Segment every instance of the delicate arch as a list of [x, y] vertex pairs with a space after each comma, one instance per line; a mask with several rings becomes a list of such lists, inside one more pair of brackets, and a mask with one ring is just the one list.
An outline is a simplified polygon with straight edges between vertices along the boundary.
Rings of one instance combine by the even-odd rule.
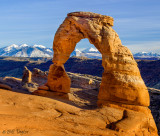
[[54, 64], [50, 66], [47, 85], [51, 89], [49, 90], [54, 91], [68, 93], [70, 90], [70, 80], [68, 76], [65, 71], [63, 64], [68, 60], [70, 55], [74, 50], [76, 45], [81, 39], [88, 38], [91, 44], [93, 44], [99, 51], [102, 55], [102, 64], [104, 68], [104, 71], [98, 97], [98, 103], [103, 104], [107, 101], [111, 101], [130, 104], [138, 105], [149, 106], [149, 95], [146, 87], [141, 77], [139, 70], [130, 50], [124, 46], [122, 44], [117, 33], [112, 29], [113, 23], [113, 18], [111, 17], [89, 12], [76, 12], [72, 13], [69, 13], [65, 20], [60, 26], [55, 35], [53, 45], [54, 55], [53, 60]]

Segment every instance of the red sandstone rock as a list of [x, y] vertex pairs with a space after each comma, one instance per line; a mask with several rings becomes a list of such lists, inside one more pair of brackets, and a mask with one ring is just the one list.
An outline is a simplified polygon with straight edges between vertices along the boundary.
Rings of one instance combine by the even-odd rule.
[[22, 84], [29, 83], [31, 82], [31, 78], [32, 74], [30, 70], [27, 70], [29, 69], [25, 66], [24, 68], [22, 80]]
[[70, 91], [70, 87], [71, 81], [66, 72], [65, 71], [64, 66], [62, 65], [53, 64], [50, 66], [48, 78], [47, 85], [51, 91], [55, 91], [60, 92], [69, 93]]
[[102, 56], [102, 64], [104, 68], [104, 71], [98, 97], [100, 104], [101, 100], [103, 101], [112, 101], [129, 104], [138, 105], [149, 106], [150, 101], [148, 91], [141, 77], [139, 70], [130, 50], [126, 47], [122, 45], [121, 41], [117, 33], [112, 29], [113, 23], [113, 18], [108, 16], [93, 13], [89, 12], [76, 12], [72, 13], [69, 13], [65, 20], [60, 26], [55, 35], [53, 45], [54, 55], [53, 60], [54, 64], [51, 67], [49, 72], [47, 84], [51, 90], [59, 92], [69, 92], [70, 82], [67, 75], [64, 70], [63, 72], [64, 74], [63, 79], [55, 74], [62, 72], [55, 67], [59, 66], [63, 67], [63, 64], [68, 60], [70, 55], [74, 50], [76, 45], [81, 39], [88, 38], [91, 44], [92, 44], [101, 52]]
[[[103, 121], [96, 116], [93, 123], [91, 118], [84, 117], [80, 116], [80, 118], [74, 122], [85, 123], [80, 120], [85, 120], [86, 123], [91, 122], [85, 125], [93, 124], [99, 128], [102, 129], [108, 128], [117, 131], [117, 136], [125, 135], [123, 136], [133, 135], [142, 136], [140, 135], [149, 136], [157, 136], [157, 129], [154, 120], [150, 111], [148, 108], [150, 102], [149, 97], [148, 91], [141, 77], [137, 64], [134, 59], [132, 54], [128, 48], [122, 45], [121, 41], [117, 33], [112, 29], [113, 23], [113, 18], [106, 16], [89, 12], [76, 12], [70, 13], [68, 15], [57, 31], [54, 38], [53, 47], [54, 52], [53, 63], [50, 67], [48, 76], [48, 80], [46, 84], [52, 92], [53, 96], [53, 92], [62, 93], [70, 93], [70, 80], [64, 68], [63, 64], [68, 60], [70, 55], [74, 50], [76, 45], [81, 39], [88, 38], [91, 44], [93, 44], [99, 51], [102, 55], [102, 66], [104, 67], [104, 71], [98, 97], [98, 106], [100, 107], [101, 115], [106, 115], [103, 117]], [[48, 96], [49, 91], [42, 90], [38, 90], [33, 93]], [[125, 132], [127, 134], [122, 134], [121, 132]], [[92, 112], [89, 116], [94, 114]], [[84, 135], [89, 134], [85, 132]], [[111, 135], [110, 133], [105, 135]], [[66, 120], [69, 118], [67, 116]]]
[[0, 84], [0, 88], [2, 89], [11, 90], [13, 89], [9, 86], [4, 84]]
[[38, 90], [49, 90], [49, 87], [44, 85], [39, 87], [38, 86]]

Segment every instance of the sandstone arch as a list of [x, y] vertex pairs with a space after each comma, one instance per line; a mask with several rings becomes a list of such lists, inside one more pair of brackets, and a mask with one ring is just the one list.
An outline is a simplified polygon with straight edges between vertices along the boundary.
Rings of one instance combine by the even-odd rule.
[[121, 41], [117, 33], [112, 29], [113, 23], [113, 18], [108, 16], [98, 14], [89, 12], [72, 12], [74, 13], [69, 13], [65, 20], [60, 26], [57, 31], [54, 38], [53, 47], [54, 52], [53, 63], [55, 63], [50, 66], [47, 85], [51, 91], [62, 92], [66, 93], [70, 92], [70, 80], [68, 76], [65, 71], [63, 64], [68, 60], [70, 55], [74, 50], [76, 45], [81, 39], [88, 38], [89, 42], [95, 46], [99, 50], [102, 55], [102, 64], [104, 68], [104, 71], [98, 97], [98, 103], [101, 104], [105, 103], [106, 101], [110, 101], [128, 104], [147, 106], [149, 106], [149, 95], [146, 87], [141, 77], [139, 70], [130, 50], [126, 47], [122, 45]]

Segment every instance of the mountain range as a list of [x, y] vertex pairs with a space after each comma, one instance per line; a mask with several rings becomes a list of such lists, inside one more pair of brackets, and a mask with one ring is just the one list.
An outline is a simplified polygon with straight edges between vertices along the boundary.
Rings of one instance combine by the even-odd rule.
[[36, 45], [30, 46], [26, 44], [19, 45], [13, 44], [11, 45], [6, 47], [0, 48], [0, 56], [5, 56], [20, 57], [51, 57], [53, 56], [53, 52], [52, 49], [48, 48], [44, 47], [46, 46], [40, 45]]
[[86, 50], [81, 51], [77, 49], [76, 49], [71, 53], [71, 57], [74, 56], [78, 57], [81, 56], [89, 58], [94, 58], [101, 59], [102, 57], [101, 53], [95, 48], [89, 47], [91, 48], [84, 49]]
[[[6, 47], [0, 48], [0, 56], [4, 56], [19, 57], [52, 57], [53, 55], [53, 50], [50, 48], [46, 48], [45, 46], [41, 45], [36, 45], [30, 46], [26, 44], [19, 45], [13, 44], [11, 45]], [[71, 53], [70, 57], [74, 56], [79, 57], [81, 56], [89, 58], [94, 58], [101, 59], [102, 57], [101, 53], [95, 48], [91, 47], [89, 48], [87, 48], [81, 51], [77, 49], [76, 49]], [[160, 58], [160, 54], [151, 52], [139, 52], [132, 55], [135, 57], [133, 58], [138, 59], [144, 59], [159, 60]]]
[[133, 58], [138, 59], [146, 59], [159, 60], [160, 58], [160, 54], [151, 52], [139, 52], [132, 55], [135, 57]]
[[[76, 49], [72, 52], [71, 57], [73, 56], [77, 56], [77, 57], [81, 56], [89, 58], [92, 58], [101, 59], [102, 57], [101, 53], [95, 48], [91, 47], [86, 49], [82, 51], [81, 51], [77, 49]], [[160, 58], [160, 54], [151, 52], [137, 52], [139, 53], [134, 53], [133, 55], [135, 59], [142, 59], [155, 60], [159, 60]]]

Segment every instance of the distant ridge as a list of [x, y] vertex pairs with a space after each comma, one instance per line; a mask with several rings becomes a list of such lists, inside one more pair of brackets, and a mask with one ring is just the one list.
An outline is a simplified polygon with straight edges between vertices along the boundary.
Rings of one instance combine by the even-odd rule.
[[141, 59], [154, 60], [159, 60], [160, 58], [160, 54], [151, 52], [140, 52], [133, 54], [133, 55], [135, 59]]
[[[38, 45], [36, 44], [32, 46], [25, 44], [19, 45], [13, 44], [11, 45], [6, 47], [0, 48], [0, 56], [20, 57], [53, 57], [53, 50], [50, 48], [46, 48], [46, 47], [42, 45]], [[79, 57], [83, 56], [81, 57], [92, 58], [101, 59], [102, 57], [101, 53], [95, 48], [93, 47], [89, 47], [91, 48], [87, 48], [81, 51], [78, 49], [76, 49], [71, 53], [70, 57], [74, 56]], [[159, 60], [160, 58], [160, 54], [151, 52], [137, 52], [139, 53], [134, 53], [133, 55], [135, 59], [142, 59], [155, 60]]]
[[53, 56], [53, 52], [52, 49], [48, 48], [44, 47], [46, 46], [40, 45], [36, 45], [30, 46], [26, 44], [19, 45], [13, 44], [11, 45], [6, 47], [0, 48], [0, 56], [4, 56], [19, 57], [51, 57]]
[[96, 48], [90, 47], [91, 48], [87, 48], [82, 51], [81, 51], [77, 49], [76, 49], [72, 52], [71, 57], [74, 56], [79, 57], [80, 56], [84, 57], [91, 58], [101, 59], [102, 58], [101, 54]]

